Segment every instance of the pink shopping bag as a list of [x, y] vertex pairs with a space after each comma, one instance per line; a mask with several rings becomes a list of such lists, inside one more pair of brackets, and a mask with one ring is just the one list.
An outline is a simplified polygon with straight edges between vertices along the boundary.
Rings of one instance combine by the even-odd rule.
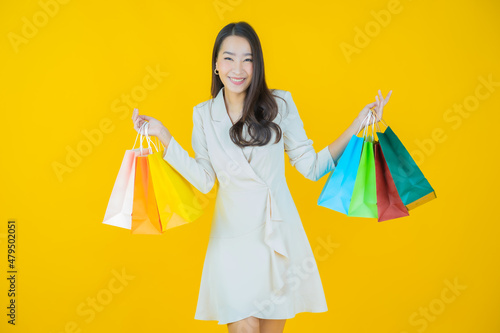
[[149, 154], [148, 153], [147, 149], [142, 149], [142, 132], [141, 135], [140, 148], [134, 149], [139, 133], [138, 133], [132, 149], [126, 150], [117, 176], [111, 194], [107, 207], [103, 222], [101, 223], [131, 230], [135, 176], [136, 162], [136, 157]]

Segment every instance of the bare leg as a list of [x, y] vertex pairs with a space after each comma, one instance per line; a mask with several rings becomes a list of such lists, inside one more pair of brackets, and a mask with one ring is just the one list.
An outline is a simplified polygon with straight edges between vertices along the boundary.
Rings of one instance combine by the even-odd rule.
[[274, 320], [276, 319], [260, 319], [260, 333], [282, 333], [286, 322], [286, 319]]
[[241, 320], [227, 324], [228, 329], [228, 333], [260, 333], [259, 326], [259, 318], [258, 318], [251, 316]]

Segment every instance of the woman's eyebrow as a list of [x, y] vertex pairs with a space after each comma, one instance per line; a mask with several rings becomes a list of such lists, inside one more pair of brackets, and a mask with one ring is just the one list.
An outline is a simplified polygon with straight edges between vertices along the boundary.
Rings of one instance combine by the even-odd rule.
[[[234, 55], [236, 54], [228, 51], [224, 51], [223, 54], [226, 53], [231, 54], [229, 55]], [[252, 55], [252, 53], [246, 53], [243, 55]]]

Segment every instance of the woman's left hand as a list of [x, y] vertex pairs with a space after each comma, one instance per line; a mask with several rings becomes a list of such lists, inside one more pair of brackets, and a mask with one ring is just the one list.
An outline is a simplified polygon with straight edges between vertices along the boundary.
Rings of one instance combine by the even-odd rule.
[[[374, 112], [376, 116], [376, 122], [379, 122], [382, 118], [383, 111], [383, 107], [387, 104], [392, 93], [392, 90], [388, 93], [385, 99], [384, 99], [380, 90], [378, 90], [378, 96], [376, 96], [376, 102], [374, 102], [367, 104], [359, 114], [357, 118], [358, 124], [363, 125], [361, 124], [369, 112], [372, 112], [372, 107]], [[374, 119], [372, 118], [368, 124], [369, 125], [373, 124], [374, 123]]]

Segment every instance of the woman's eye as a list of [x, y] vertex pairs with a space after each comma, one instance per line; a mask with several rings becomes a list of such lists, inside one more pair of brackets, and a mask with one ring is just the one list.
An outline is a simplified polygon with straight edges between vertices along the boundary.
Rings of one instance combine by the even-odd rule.
[[[227, 57], [225, 58], [223, 59], [225, 60], [233, 60], [231, 58]], [[253, 62], [253, 60], [251, 59], [245, 59], [251, 62]]]

